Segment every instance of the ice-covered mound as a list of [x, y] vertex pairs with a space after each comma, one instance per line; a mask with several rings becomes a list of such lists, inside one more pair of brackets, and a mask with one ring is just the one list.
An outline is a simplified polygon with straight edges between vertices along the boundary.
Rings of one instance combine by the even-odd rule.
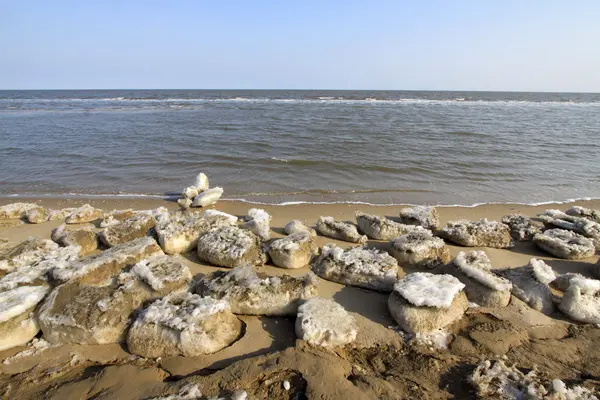
[[266, 261], [266, 256], [263, 250], [260, 239], [250, 231], [242, 229], [236, 226], [226, 226], [212, 229], [198, 239], [197, 246], [197, 253], [200, 260], [208, 262], [214, 265], [231, 268], [242, 265], [263, 265]]
[[396, 259], [400, 265], [421, 268], [434, 268], [447, 263], [451, 260], [451, 255], [443, 240], [435, 236], [429, 231], [425, 229], [417, 229], [390, 241], [387, 248], [388, 253]]
[[131, 217], [117, 224], [112, 225], [105, 228], [98, 235], [101, 241], [109, 247], [111, 247], [128, 242], [135, 239], [148, 236], [150, 230], [154, 228], [156, 224], [156, 220], [153, 216], [144, 214], [136, 214]]
[[263, 240], [270, 240], [270, 225], [271, 217], [264, 209], [251, 208], [248, 212], [247, 218], [245, 216], [245, 221], [239, 227], [250, 231], [259, 237]]
[[399, 215], [402, 224], [417, 225], [427, 229], [434, 230], [439, 226], [439, 216], [437, 211], [434, 207], [424, 206], [415, 206], [401, 209]]
[[195, 212], [177, 211], [172, 213], [164, 213], [157, 217], [157, 223], [155, 227], [159, 242], [164, 251], [169, 254], [175, 254], [184, 253], [192, 250], [197, 247], [198, 238], [213, 228], [218, 227], [231, 225], [232, 223], [228, 216], [213, 215], [207, 218]]
[[191, 272], [178, 258], [160, 255], [138, 263], [128, 272], [123, 268], [100, 280], [91, 273], [58, 286], [50, 293], [39, 309], [39, 322], [45, 338], [52, 343], [62, 343], [99, 344], [123, 341], [134, 312], [147, 302], [162, 297], [168, 293], [188, 290], [191, 279]]
[[69, 246], [67, 247], [60, 247], [43, 255], [42, 257], [31, 264], [19, 267], [0, 278], [0, 292], [14, 289], [21, 286], [36, 286], [45, 285], [47, 281], [46, 275], [55, 269], [64, 268], [72, 262], [76, 261], [79, 258], [80, 250], [79, 246]]
[[468, 307], [468, 301], [463, 291], [464, 285], [456, 278], [450, 275], [436, 275], [428, 273], [411, 273], [396, 283], [388, 301], [390, 313], [403, 330], [410, 333], [422, 333], [431, 332], [442, 328], [461, 318]]
[[302, 268], [308, 265], [313, 257], [318, 251], [318, 247], [308, 231], [301, 231], [297, 233], [292, 234], [280, 239], [274, 240], [269, 246], [268, 252], [273, 263], [280, 268], [293, 269]]
[[440, 237], [462, 246], [473, 247], [508, 248], [514, 245], [510, 234], [510, 230], [507, 225], [496, 221], [489, 221], [484, 218], [478, 221], [461, 220], [451, 221], [439, 229], [437, 233]]
[[88, 204], [85, 204], [77, 209], [65, 219], [65, 223], [70, 224], [76, 224], [87, 223], [95, 221], [104, 218], [104, 214], [102, 210], [95, 208]]
[[536, 234], [541, 232], [541, 228], [533, 223], [533, 221], [528, 217], [523, 215], [517, 214], [512, 214], [503, 216], [501, 222], [505, 224], [509, 227], [511, 236], [514, 240], [519, 241], [531, 241]]
[[358, 328], [355, 319], [339, 304], [332, 300], [315, 297], [304, 302], [299, 308], [295, 325], [296, 336], [312, 345], [327, 347], [343, 346], [352, 342], [356, 339]]
[[99, 254], [86, 257], [67, 265], [63, 268], [55, 269], [52, 272], [52, 278], [59, 282], [64, 282], [86, 276], [89, 282], [94, 279], [97, 282], [104, 282], [128, 265], [133, 265], [142, 260], [156, 255], [160, 255], [164, 254], [154, 239], [150, 237], [144, 237], [111, 248]]
[[526, 374], [514, 366], [510, 367], [500, 360], [496, 361], [485, 360], [481, 362], [473, 372], [469, 380], [476, 390], [479, 398], [488, 398], [512, 400], [582, 400], [599, 400], [596, 396], [586, 388], [576, 386], [569, 389], [559, 378], [549, 382], [545, 382], [537, 375], [537, 371], [533, 369]]
[[316, 236], [316, 232], [314, 229], [307, 226], [299, 220], [293, 220], [289, 222], [289, 223], [285, 225], [284, 229], [285, 233], [289, 235], [303, 231], [307, 231], [309, 232], [311, 236]]
[[349, 222], [335, 221], [333, 217], [319, 217], [316, 225], [316, 229], [321, 235], [335, 239], [356, 243], [364, 243], [367, 241], [367, 237], [359, 233], [356, 226]]
[[196, 196], [193, 201], [192, 207], [205, 207], [214, 204], [219, 200], [223, 193], [223, 188], [219, 187], [213, 187], [215, 188], [208, 189], [201, 193]]
[[105, 228], [113, 225], [117, 225], [122, 222], [134, 216], [135, 214], [134, 209], [123, 209], [121, 210], [113, 210], [105, 215], [103, 219], [100, 224], [100, 227]]
[[231, 312], [228, 302], [224, 300], [216, 300], [209, 297], [203, 298], [197, 295], [185, 292], [169, 295], [161, 299], [157, 300], [142, 312], [132, 325], [128, 333], [127, 342], [128, 349], [131, 353], [150, 358], [164, 357], [181, 355], [191, 357], [216, 352], [228, 346], [242, 334], [242, 322]]
[[557, 278], [554, 272], [544, 261], [532, 258], [527, 266], [509, 269], [496, 270], [497, 273], [513, 283], [512, 294], [526, 303], [531, 307], [546, 314], [550, 313], [555, 309], [553, 295], [548, 285]]
[[504, 307], [508, 305], [510, 301], [512, 287], [512, 283], [506, 279], [495, 274], [492, 270], [491, 262], [485, 252], [481, 251], [474, 251], [467, 253], [461, 251], [455, 258], [450, 267], [451, 274], [457, 277], [465, 286], [464, 291], [469, 301], [484, 307]]
[[50, 210], [40, 206], [32, 208], [28, 209], [23, 213], [23, 218], [32, 224], [38, 224], [46, 222], [50, 217]]
[[287, 275], [269, 277], [262, 274], [258, 275], [252, 266], [247, 265], [235, 268], [230, 271], [218, 271], [201, 279], [196, 288], [196, 292], [202, 296], [228, 300], [233, 313], [237, 314], [260, 315], [295, 315], [301, 302], [317, 295], [318, 278], [311, 272], [302, 277], [297, 278]]
[[52, 241], [35, 237], [28, 237], [26, 240], [16, 245], [6, 249], [0, 253], [0, 271], [11, 271], [19, 267], [32, 264], [41, 259], [44, 255], [57, 249], [58, 245]]
[[316, 274], [325, 279], [339, 283], [362, 287], [369, 289], [386, 292], [390, 292], [397, 280], [398, 270], [398, 264], [396, 260], [386, 253], [373, 249], [367, 249], [363, 247], [355, 247], [345, 251], [341, 248], [333, 244], [328, 244], [323, 247], [321, 254], [314, 262], [311, 267]]
[[600, 223], [600, 211], [579, 206], [571, 206], [566, 212], [567, 215], [584, 218], [588, 219], [595, 222]]
[[35, 337], [40, 330], [37, 318], [34, 312], [37, 306], [43, 299], [49, 290], [49, 285], [40, 285], [36, 286], [20, 286], [8, 291], [0, 292], [0, 351], [25, 344]]
[[591, 257], [595, 254], [596, 250], [594, 243], [589, 239], [570, 230], [558, 229], [550, 229], [534, 236], [533, 241], [539, 248], [558, 258], [578, 260]]
[[387, 218], [360, 212], [356, 212], [356, 219], [358, 227], [362, 233], [364, 233], [368, 238], [378, 240], [391, 240], [414, 230], [420, 227], [398, 223]]
[[53, 230], [51, 234], [52, 240], [62, 246], [78, 246], [80, 249], [80, 255], [84, 256], [98, 249], [98, 245], [97, 234], [90, 229], [85, 228], [73, 230], [68, 230], [67, 225], [63, 224]]
[[600, 324], [600, 280], [586, 278], [582, 276], [572, 276], [568, 281], [568, 286], [558, 306], [560, 310], [574, 320], [586, 323], [596, 324]]
[[2, 206], [0, 206], [0, 220], [7, 219], [18, 219], [23, 217], [27, 210], [39, 207], [39, 205], [32, 203], [28, 203], [16, 202], [18, 203], [13, 203]]
[[559, 210], [547, 210], [538, 216], [543, 221], [547, 228], [558, 228], [572, 231], [591, 239], [595, 243], [597, 247], [600, 247], [600, 223], [585, 218], [568, 215]]

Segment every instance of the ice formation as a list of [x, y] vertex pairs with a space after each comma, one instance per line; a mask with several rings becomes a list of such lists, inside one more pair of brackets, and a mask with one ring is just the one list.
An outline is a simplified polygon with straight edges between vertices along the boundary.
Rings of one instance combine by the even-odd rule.
[[223, 188], [219, 187], [213, 187], [215, 188], [208, 189], [201, 193], [196, 196], [193, 201], [192, 207], [205, 207], [214, 204], [219, 200], [223, 193]]
[[304, 267], [308, 265], [313, 257], [318, 251], [316, 244], [308, 231], [301, 231], [297, 233], [292, 234], [280, 239], [275, 240], [269, 245], [268, 252], [273, 263], [280, 268], [295, 269]]
[[571, 206], [566, 212], [567, 215], [578, 217], [586, 218], [592, 221], [600, 223], [600, 211], [587, 208], [579, 206]]
[[387, 248], [388, 253], [392, 256], [402, 265], [421, 268], [434, 268], [447, 263], [451, 260], [451, 255], [443, 240], [434, 236], [431, 232], [425, 229], [418, 229], [394, 239], [390, 242]]
[[526, 303], [534, 309], [547, 314], [551, 313], [554, 309], [554, 300], [553, 295], [548, 285], [556, 278], [552, 268], [542, 261], [532, 258], [527, 266], [509, 269], [497, 270], [496, 272], [512, 282], [512, 294]]
[[11, 290], [0, 292], [0, 351], [25, 344], [31, 340], [39, 331], [39, 325], [36, 317], [34, 311], [38, 303], [40, 303], [49, 290], [49, 285], [40, 285], [38, 286], [21, 286]]
[[399, 215], [400, 219], [403, 224], [416, 225], [421, 226], [427, 229], [434, 230], [439, 226], [439, 217], [437, 211], [434, 207], [422, 206], [415, 206], [401, 209]]
[[131, 217], [119, 223], [107, 227], [97, 235], [103, 243], [110, 247], [125, 243], [135, 239], [147, 236], [150, 230], [156, 226], [156, 220], [152, 216], [144, 214], [136, 214]]
[[0, 206], [0, 220], [5, 219], [18, 219], [24, 216], [24, 214], [27, 210], [39, 207], [39, 205], [32, 203], [25, 203], [20, 202], [16, 203], [13, 203], [2, 206]]
[[23, 216], [29, 223], [36, 224], [47, 222], [50, 216], [50, 211], [43, 207], [39, 206], [32, 208], [28, 209], [24, 212]]
[[517, 214], [512, 214], [503, 216], [501, 222], [505, 224], [509, 227], [511, 236], [514, 240], [519, 241], [531, 241], [535, 234], [540, 233], [541, 231], [540, 227], [534, 224], [530, 218], [526, 216]]
[[199, 192], [197, 188], [194, 186], [189, 186], [185, 188], [184, 188], [182, 192], [182, 196], [186, 199], [192, 200], [197, 196]]
[[96, 250], [98, 246], [97, 234], [90, 229], [85, 228], [74, 230], [67, 230], [67, 225], [63, 224], [53, 230], [51, 234], [51, 237], [53, 241], [63, 246], [78, 246], [80, 249], [80, 255], [86, 255]]
[[93, 222], [93, 221], [104, 218], [104, 214], [101, 209], [97, 209], [88, 204], [85, 204], [77, 209], [65, 219], [65, 223], [70, 224], [77, 224]]
[[559, 229], [550, 229], [534, 236], [533, 241], [536, 246], [558, 258], [578, 260], [591, 257], [595, 254], [596, 250], [594, 243], [589, 239], [581, 235], [569, 230]]
[[227, 213], [216, 210], [206, 210], [202, 215], [202, 217], [208, 220], [214, 221], [225, 220], [231, 225], [235, 225], [238, 221], [238, 217], [235, 216]]
[[199, 173], [196, 178], [195, 182], [193, 186], [197, 189], [199, 193], [205, 191], [209, 189], [209, 181], [207, 176], [203, 173]]
[[367, 240], [367, 236], [361, 235], [354, 224], [347, 222], [335, 221], [333, 217], [319, 217], [316, 225], [316, 229], [321, 235], [335, 239], [356, 243], [365, 243]]
[[600, 281], [579, 276], [569, 278], [569, 285], [564, 294], [558, 306], [560, 310], [574, 320], [586, 323], [595, 324], [600, 324]]
[[100, 224], [100, 227], [105, 228], [114, 225], [116, 225], [135, 215], [137, 213], [132, 209], [125, 209], [121, 210], [113, 210], [105, 215], [103, 219]]
[[514, 245], [508, 226], [502, 223], [494, 221], [489, 221], [484, 218], [478, 221], [459, 220], [448, 222], [445, 226], [441, 227], [437, 233], [440, 237], [462, 246], [475, 247], [508, 248]]
[[386, 292], [390, 292], [397, 280], [398, 270], [398, 264], [396, 260], [386, 253], [373, 249], [367, 249], [363, 247], [355, 247], [344, 251], [343, 249], [333, 244], [328, 244], [323, 247], [321, 254], [314, 262], [311, 267], [314, 272], [321, 277], [328, 280], [344, 284], [362, 287], [369, 289]]
[[231, 312], [228, 302], [224, 300], [216, 300], [209, 297], [203, 298], [195, 294], [185, 292], [166, 296], [162, 299], [157, 300], [144, 310], [132, 325], [128, 333], [127, 344], [130, 352], [149, 358], [163, 357], [181, 355], [190, 357], [217, 352], [223, 348], [228, 346], [240, 336], [242, 329], [242, 323]]
[[450, 275], [444, 274], [434, 274], [417, 272], [409, 274], [394, 285], [394, 291], [399, 293], [403, 297], [412, 304], [416, 306], [423, 306], [439, 308], [449, 308], [455, 296], [466, 286], [456, 278]]
[[29, 237], [22, 242], [3, 251], [0, 255], [0, 270], [11, 271], [19, 267], [32, 264], [43, 258], [43, 256], [57, 249], [58, 245], [51, 240], [41, 239], [34, 237]]
[[364, 233], [368, 238], [378, 240], [390, 240], [417, 229], [424, 229], [413, 225], [408, 225], [395, 222], [387, 218], [360, 212], [356, 212], [356, 219], [358, 227], [362, 233]]
[[559, 228], [573, 231], [593, 240], [598, 247], [600, 247], [600, 223], [591, 220], [586, 218], [568, 215], [559, 210], [547, 210], [538, 216], [548, 228]]
[[249, 230], [259, 237], [263, 240], [270, 240], [270, 225], [271, 217], [266, 211], [262, 209], [253, 208], [248, 211], [248, 215], [245, 219], [245, 222], [240, 225], [240, 228]]
[[209, 262], [214, 265], [230, 268], [246, 264], [255, 265], [263, 265], [266, 261], [266, 256], [263, 251], [261, 242], [259, 238], [251, 232], [240, 228], [236, 226], [227, 226], [212, 229], [198, 239], [197, 246], [198, 257], [203, 261]]
[[314, 297], [308, 300], [299, 307], [295, 327], [296, 333], [298, 337], [312, 345], [328, 347], [342, 346], [352, 342], [356, 339], [358, 328], [355, 319], [340, 305], [333, 300]]
[[183, 258], [179, 256], [157, 255], [140, 261], [132, 267], [131, 272], [139, 279], [147, 283], [154, 291], [170, 292], [173, 286], [181, 287], [181, 279], [191, 281], [192, 275], [188, 267], [186, 266]]
[[219, 271], [203, 278], [196, 287], [196, 291], [199, 295], [228, 300], [233, 313], [237, 314], [260, 315], [295, 315], [300, 302], [316, 296], [318, 279], [311, 271], [305, 276], [297, 278], [287, 275], [269, 277], [262, 275], [258, 275], [252, 266], [247, 265], [238, 267], [226, 272]]
[[307, 226], [299, 220], [293, 220], [289, 222], [289, 223], [285, 225], [284, 229], [285, 233], [289, 235], [303, 231], [305, 231], [309, 232], [311, 236], [316, 236], [316, 232], [314, 229]]

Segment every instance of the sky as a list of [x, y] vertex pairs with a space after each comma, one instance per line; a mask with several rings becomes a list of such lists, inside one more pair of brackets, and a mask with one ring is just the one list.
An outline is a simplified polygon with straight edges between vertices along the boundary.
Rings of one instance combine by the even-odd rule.
[[337, 1], [333, 0], [171, 1], [81, 1], [0, 0], [0, 89], [327, 89], [535, 91], [600, 92], [600, 1], [509, 0]]

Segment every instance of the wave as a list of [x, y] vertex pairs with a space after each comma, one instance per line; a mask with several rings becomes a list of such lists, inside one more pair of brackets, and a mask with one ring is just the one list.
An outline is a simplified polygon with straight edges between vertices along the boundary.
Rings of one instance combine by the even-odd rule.
[[[119, 199], [128, 198], [133, 199], [140, 198], [170, 200], [175, 200], [181, 197], [179, 194], [165, 194], [161, 195], [157, 194], [121, 193], [93, 194], [77, 193], [55, 194], [51, 193], [39, 194], [15, 194], [0, 194], [0, 198], [35, 199], [43, 198], [50, 199], [94, 199], [98, 198], [105, 199]], [[323, 205], [348, 204], [372, 206], [378, 207], [401, 206], [414, 206], [423, 204], [411, 203], [372, 203], [364, 201], [353, 201], [349, 200], [331, 201], [294, 201], [272, 202], [257, 201], [245, 198], [223, 198], [219, 201], [236, 202], [241, 202], [251, 204], [275, 206], [306, 205]], [[563, 200], [552, 200], [540, 202], [483, 202], [468, 204], [427, 204], [432, 206], [452, 208], [456, 207], [471, 208], [488, 205], [509, 205], [532, 206], [555, 205], [567, 204], [579, 201], [591, 201], [600, 200], [600, 198], [594, 197], [583, 197], [579, 198], [570, 198]]]

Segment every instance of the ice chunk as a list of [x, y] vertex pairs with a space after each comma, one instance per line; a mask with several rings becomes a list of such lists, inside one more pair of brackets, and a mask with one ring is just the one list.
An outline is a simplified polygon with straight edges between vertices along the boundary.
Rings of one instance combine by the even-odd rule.
[[360, 212], [356, 212], [356, 218], [357, 224], [361, 232], [365, 234], [368, 238], [378, 240], [390, 240], [417, 229], [424, 229], [413, 225], [407, 225], [395, 222], [387, 218]]
[[365, 243], [367, 240], [367, 236], [360, 235], [355, 225], [351, 223], [347, 222], [335, 221], [333, 217], [319, 217], [316, 226], [317, 231], [324, 236], [339, 240], [357, 243]]
[[209, 189], [209, 181], [207, 176], [203, 173], [199, 173], [196, 178], [195, 182], [193, 186], [200, 192], [201, 192], [205, 191]]
[[512, 284], [507, 280], [498, 276], [492, 272], [492, 268], [491, 263], [486, 253], [482, 251], [474, 251], [467, 253], [460, 251], [452, 263], [462, 272], [469, 277], [496, 291], [510, 291], [512, 288]]
[[593, 242], [589, 239], [572, 231], [560, 229], [550, 229], [534, 236], [533, 241], [536, 246], [558, 258], [579, 260], [591, 257], [595, 254], [596, 250]]
[[310, 262], [312, 258], [317, 252], [318, 248], [308, 231], [301, 231], [297, 233], [289, 235], [281, 239], [276, 240], [271, 243], [268, 251], [272, 261], [277, 267], [292, 269], [301, 268], [307, 266]]
[[352, 342], [356, 339], [358, 329], [355, 319], [340, 305], [333, 300], [320, 298], [313, 298], [308, 300], [298, 308], [298, 312], [295, 327], [296, 333], [299, 338], [306, 341], [310, 344], [325, 347], [329, 347], [342, 346]]
[[70, 224], [75, 224], [88, 223], [100, 219], [104, 218], [104, 213], [100, 210], [95, 208], [88, 204], [85, 204], [77, 209], [71, 214], [66, 218], [65, 223]]
[[418, 306], [424, 306], [440, 308], [449, 308], [454, 297], [466, 286], [456, 278], [448, 274], [439, 275], [428, 273], [422, 273], [418, 272], [409, 274], [394, 285], [394, 290], [407, 300], [412, 304]]
[[223, 188], [219, 187], [215, 187], [207, 190], [199, 194], [195, 197], [191, 207], [205, 207], [214, 204], [219, 200], [223, 193]]
[[439, 217], [437, 211], [434, 207], [422, 206], [416, 206], [412, 207], [404, 208], [399, 212], [400, 219], [403, 224], [416, 225], [421, 226], [427, 229], [434, 230], [439, 226]]
[[302, 231], [307, 231], [309, 232], [311, 236], [316, 236], [316, 231], [302, 223], [300, 220], [292, 220], [292, 221], [285, 225], [284, 229], [285, 233], [289, 235], [292, 234]]
[[197, 249], [199, 258], [214, 265], [231, 268], [237, 266], [248, 264], [253, 265], [263, 265], [266, 261], [266, 256], [263, 251], [261, 243], [258, 237], [251, 232], [240, 228], [236, 226], [227, 226], [212, 229], [198, 239]]
[[431, 232], [425, 229], [421, 228], [408, 233], [392, 240], [389, 244], [387, 248], [388, 253], [395, 258], [400, 264], [412, 267], [427, 268], [434, 268], [447, 263], [451, 260], [450, 252], [442, 239], [433, 236]]
[[18, 244], [3, 251], [0, 255], [0, 270], [11, 271], [19, 267], [32, 264], [43, 258], [43, 256], [57, 249], [58, 245], [51, 240], [41, 239], [34, 237], [28, 237], [26, 240]]
[[271, 217], [266, 211], [262, 209], [253, 208], [248, 211], [248, 215], [245, 222], [240, 225], [240, 228], [249, 230], [259, 237], [263, 240], [270, 240], [270, 225]]
[[2, 206], [0, 206], [0, 220], [5, 219], [18, 219], [24, 216], [24, 214], [27, 210], [39, 207], [39, 205], [32, 203], [28, 203], [16, 202], [18, 203], [13, 203]]
[[202, 214], [203, 218], [210, 220], [216, 220], [225, 219], [230, 225], [234, 225], [237, 223], [238, 219], [236, 216], [223, 212], [216, 210], [207, 210]]
[[540, 233], [541, 231], [540, 227], [534, 224], [529, 217], [517, 214], [512, 214], [503, 216], [501, 222], [507, 225], [510, 229], [511, 235], [514, 240], [519, 241], [527, 241], [532, 240], [535, 234]]
[[455, 221], [450, 221], [437, 232], [439, 236], [454, 243], [464, 246], [471, 247], [479, 247], [508, 248], [514, 245], [508, 226], [502, 223], [494, 221], [489, 221], [485, 218], [478, 221], [459, 220]]

